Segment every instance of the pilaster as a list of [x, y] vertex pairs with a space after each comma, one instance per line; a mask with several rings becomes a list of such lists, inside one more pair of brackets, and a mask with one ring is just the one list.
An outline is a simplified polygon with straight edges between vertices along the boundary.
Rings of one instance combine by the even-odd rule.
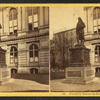
[[22, 28], [22, 7], [18, 7], [18, 32], [21, 32]]

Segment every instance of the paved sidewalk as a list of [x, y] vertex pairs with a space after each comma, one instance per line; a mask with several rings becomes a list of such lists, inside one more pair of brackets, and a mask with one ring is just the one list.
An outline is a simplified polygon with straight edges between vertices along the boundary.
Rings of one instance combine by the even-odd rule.
[[0, 87], [0, 92], [43, 92], [41, 91], [45, 92], [49, 91], [49, 85], [41, 84], [34, 81], [28, 80], [18, 79], [14, 79], [12, 82], [5, 84], [1, 86]]
[[95, 78], [95, 81], [91, 83], [85, 85], [81, 84], [69, 84], [64, 81], [67, 79], [61, 79], [51, 80], [51, 91], [58, 92], [84, 92], [82, 91], [86, 92], [84, 91], [89, 92], [90, 90], [90, 92], [94, 91], [95, 92], [100, 91], [100, 78]]

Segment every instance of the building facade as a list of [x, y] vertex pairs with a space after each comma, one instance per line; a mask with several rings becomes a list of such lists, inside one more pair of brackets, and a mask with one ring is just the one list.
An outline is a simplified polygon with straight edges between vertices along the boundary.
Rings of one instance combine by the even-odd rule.
[[0, 46], [4, 49], [6, 50], [6, 63], [9, 68], [10, 68], [12, 73], [48, 73], [49, 71], [49, 7], [35, 7], [31, 6], [33, 7], [1, 7], [0, 10], [0, 21], [1, 27], [0, 31], [1, 35]]
[[85, 38], [86, 39], [85, 44], [90, 50], [91, 48], [90, 55], [90, 60], [92, 65], [96, 68], [96, 72], [100, 71], [100, 7], [85, 7], [84, 9], [85, 13], [86, 17], [85, 15], [86, 22], [84, 23], [86, 23], [86, 27]]

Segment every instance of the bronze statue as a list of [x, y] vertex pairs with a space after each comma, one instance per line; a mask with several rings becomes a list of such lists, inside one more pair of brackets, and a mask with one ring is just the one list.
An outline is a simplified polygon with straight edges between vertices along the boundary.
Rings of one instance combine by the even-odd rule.
[[[84, 35], [84, 31], [85, 25], [81, 18], [79, 16], [78, 21], [76, 28], [77, 41], [77, 45], [85, 45], [84, 44], [84, 39], [85, 41]], [[79, 39], [81, 41], [80, 44], [79, 43]]]
[[2, 27], [0, 23], [0, 25], [0, 30]]

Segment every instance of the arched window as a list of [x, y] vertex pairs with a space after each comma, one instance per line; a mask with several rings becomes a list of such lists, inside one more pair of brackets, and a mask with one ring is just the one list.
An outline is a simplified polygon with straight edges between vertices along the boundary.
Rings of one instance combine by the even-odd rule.
[[96, 46], [95, 49], [95, 62], [100, 63], [100, 46]]
[[15, 47], [11, 47], [10, 52], [10, 62], [13, 63], [17, 63], [18, 61], [18, 55], [17, 48]]
[[38, 46], [36, 44], [32, 44], [29, 49], [29, 52], [30, 62], [38, 62]]
[[17, 34], [17, 9], [13, 8], [11, 8], [9, 14], [9, 28], [10, 34]]
[[96, 7], [94, 10], [93, 14], [94, 26], [94, 33], [100, 33], [100, 7]]
[[34, 31], [38, 29], [38, 7], [29, 7], [27, 8], [28, 16], [28, 27], [29, 31], [35, 30]]

